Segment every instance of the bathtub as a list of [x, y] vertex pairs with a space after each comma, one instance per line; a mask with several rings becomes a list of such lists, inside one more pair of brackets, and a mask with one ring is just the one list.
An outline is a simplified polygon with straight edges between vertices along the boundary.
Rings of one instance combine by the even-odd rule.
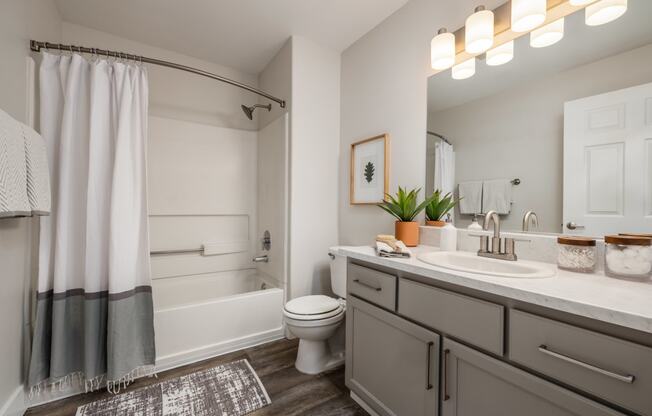
[[157, 370], [161, 371], [254, 345], [282, 338], [284, 333], [282, 312], [283, 304], [283, 290], [277, 287], [275, 280], [253, 269], [237, 271], [158, 279], [153, 280], [154, 316], [157, 356]]

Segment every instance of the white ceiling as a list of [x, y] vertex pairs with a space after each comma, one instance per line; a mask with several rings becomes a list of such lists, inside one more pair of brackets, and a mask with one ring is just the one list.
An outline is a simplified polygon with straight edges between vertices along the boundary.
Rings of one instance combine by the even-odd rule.
[[584, 13], [580, 11], [566, 18], [564, 39], [557, 44], [543, 49], [537, 49], [529, 47], [529, 36], [523, 36], [515, 43], [515, 57], [512, 62], [498, 67], [489, 67], [480, 58], [476, 64], [476, 76], [466, 80], [453, 80], [449, 70], [430, 77], [428, 84], [428, 111], [431, 113], [458, 106], [543, 77], [548, 76], [648, 44], [652, 42], [652, 26], [649, 21], [652, 14], [652, 0], [630, 0], [628, 12], [617, 20], [606, 25], [595, 27], [586, 26], [584, 22]]
[[56, 0], [62, 19], [67, 21], [134, 40], [228, 66], [253, 74], [259, 73], [277, 52], [291, 35], [303, 36], [338, 52], [342, 51], [405, 4], [407, 0], [66, 0]]

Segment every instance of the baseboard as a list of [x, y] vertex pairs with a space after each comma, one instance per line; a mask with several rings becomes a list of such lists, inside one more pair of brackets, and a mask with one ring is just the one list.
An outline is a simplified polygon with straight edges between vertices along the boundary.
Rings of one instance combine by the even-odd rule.
[[0, 408], [0, 416], [22, 416], [27, 409], [26, 399], [25, 394], [24, 388], [20, 385], [11, 395], [5, 403]]
[[379, 416], [377, 412], [374, 410], [368, 405], [356, 394], [352, 391], [350, 393], [350, 397], [368, 413], [372, 416]]
[[[174, 354], [161, 357], [156, 360], [156, 371], [161, 372], [221, 355], [284, 338], [284, 331], [283, 326], [279, 328], [232, 340]], [[53, 391], [47, 390], [27, 401], [21, 386], [20, 391], [22, 393], [20, 402], [23, 406], [23, 412], [29, 407], [38, 406], [51, 402], [84, 393], [85, 391], [83, 386], [74, 385], [64, 391]], [[0, 416], [18, 416], [23, 413], [10, 413], [5, 414], [0, 411]]]
[[168, 355], [157, 358], [156, 365], [156, 371], [161, 372], [181, 366], [190, 364], [221, 355], [284, 338], [284, 330], [282, 326], [276, 329], [262, 332], [228, 341]]

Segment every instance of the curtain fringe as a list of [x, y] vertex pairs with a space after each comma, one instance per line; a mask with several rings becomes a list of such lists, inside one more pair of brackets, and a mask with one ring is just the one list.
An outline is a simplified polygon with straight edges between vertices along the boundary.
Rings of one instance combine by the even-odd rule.
[[47, 379], [31, 387], [29, 393], [29, 399], [39, 396], [49, 390], [53, 393], [58, 391], [63, 392], [70, 389], [75, 385], [84, 386], [84, 393], [95, 392], [105, 385], [108, 392], [116, 394], [125, 389], [137, 379], [144, 377], [152, 377], [159, 378], [154, 365], [148, 365], [136, 368], [117, 380], [106, 380], [105, 374], [88, 379], [85, 377], [83, 372], [77, 372], [55, 379]]

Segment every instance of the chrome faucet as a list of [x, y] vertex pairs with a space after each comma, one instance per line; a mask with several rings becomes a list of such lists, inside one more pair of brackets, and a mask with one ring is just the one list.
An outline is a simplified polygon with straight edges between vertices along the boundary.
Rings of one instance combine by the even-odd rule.
[[252, 261], [256, 263], [261, 262], [268, 263], [269, 261], [269, 259], [267, 255], [261, 255], [263, 256], [258, 256], [253, 258]]
[[480, 248], [478, 252], [478, 256], [511, 261], [516, 261], [517, 257], [514, 250], [515, 248], [515, 239], [511, 238], [506, 238], [504, 239], [500, 237], [500, 218], [496, 211], [488, 211], [485, 216], [483, 226], [483, 230], [488, 231], [492, 221], [493, 223], [493, 236], [491, 240], [491, 250], [489, 247], [489, 236], [485, 235], [480, 236]]
[[526, 232], [529, 231], [530, 223], [531, 221], [535, 230], [538, 230], [539, 224], [538, 217], [536, 213], [531, 210], [526, 212], [523, 218], [522, 227], [522, 231]]

